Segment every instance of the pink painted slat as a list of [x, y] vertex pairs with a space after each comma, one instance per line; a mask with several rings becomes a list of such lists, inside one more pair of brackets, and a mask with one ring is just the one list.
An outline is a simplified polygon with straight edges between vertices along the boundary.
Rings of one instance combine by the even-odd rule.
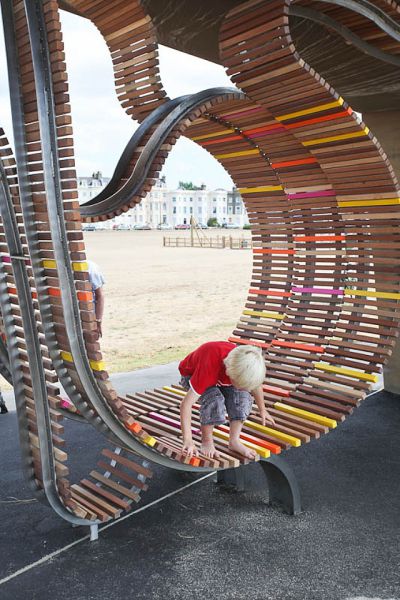
[[[165, 415], [161, 415], [161, 414], [154, 412], [152, 412], [148, 415], [155, 420], [174, 427], [178, 429], [180, 429], [180, 422]], [[191, 429], [193, 434], [194, 433], [200, 433], [200, 430], [192, 427]]]

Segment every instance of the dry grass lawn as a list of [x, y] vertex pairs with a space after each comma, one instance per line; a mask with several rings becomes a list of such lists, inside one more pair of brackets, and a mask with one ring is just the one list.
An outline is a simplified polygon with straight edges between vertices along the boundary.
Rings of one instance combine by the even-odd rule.
[[[106, 279], [106, 304], [101, 345], [109, 372], [127, 371], [177, 360], [204, 341], [227, 339], [239, 318], [246, 298], [250, 280], [252, 257], [250, 250], [183, 248], [163, 248], [163, 235], [182, 235], [189, 238], [190, 232], [146, 231], [99, 231], [85, 233], [87, 256], [99, 265]], [[250, 231], [233, 230], [225, 233], [234, 237], [250, 237]], [[206, 235], [223, 235], [225, 230], [212, 231], [207, 230]]]

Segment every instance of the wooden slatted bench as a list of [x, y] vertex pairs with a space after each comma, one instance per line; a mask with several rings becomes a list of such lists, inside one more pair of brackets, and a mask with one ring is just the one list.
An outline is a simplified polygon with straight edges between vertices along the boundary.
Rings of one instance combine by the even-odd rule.
[[[353, 412], [366, 395], [396, 343], [400, 311], [400, 190], [398, 180], [377, 140], [344, 99], [297, 52], [291, 35], [290, 6], [314, 10], [316, 5], [371, 48], [399, 54], [398, 39], [390, 35], [389, 23], [397, 32], [399, 20], [398, 2], [381, 0], [378, 8], [352, 12], [338, 5], [333, 12], [327, 3], [252, 0], [235, 5], [222, 19], [219, 37], [219, 60], [240, 90], [226, 89], [168, 104], [159, 71], [156, 29], [140, 0], [123, 0], [110, 12], [107, 1], [66, 0], [63, 5], [92, 20], [106, 40], [113, 62], [117, 95], [126, 113], [142, 123], [140, 134], [127, 145], [108, 188], [91, 205], [87, 222], [110, 219], [134, 206], [150, 189], [176, 141], [182, 134], [209, 152], [229, 172], [243, 198], [252, 226], [253, 269], [247, 301], [230, 339], [234, 343], [261, 347], [268, 368], [263, 397], [276, 425], [263, 426], [257, 413], [251, 413], [242, 430], [242, 442], [255, 450], [272, 480], [291, 476], [278, 455], [328, 433]], [[58, 503], [59, 513], [73, 522], [96, 524], [120, 516], [147, 488], [149, 458], [167, 466], [189, 470], [239, 470], [249, 461], [227, 450], [228, 427], [217, 426], [213, 432], [220, 458], [188, 457], [181, 453], [179, 405], [185, 392], [177, 384], [119, 397], [109, 381], [97, 336], [93, 304], [78, 201], [67, 77], [58, 3], [54, 0], [26, 3], [4, 0], [6, 40], [12, 72], [13, 118], [22, 137], [15, 158], [3, 132], [0, 136], [1, 181], [0, 266], [1, 307], [23, 436], [26, 444], [25, 461], [31, 482]], [[104, 450], [98, 468], [71, 486], [57, 384], [61, 383], [80, 414], [108, 437], [120, 439], [122, 449]], [[195, 405], [192, 424], [194, 440], [199, 441], [199, 413]], [[134, 181], [128, 198], [121, 192]], [[387, 15], [383, 30], [381, 10]], [[133, 451], [147, 459], [132, 458]]]

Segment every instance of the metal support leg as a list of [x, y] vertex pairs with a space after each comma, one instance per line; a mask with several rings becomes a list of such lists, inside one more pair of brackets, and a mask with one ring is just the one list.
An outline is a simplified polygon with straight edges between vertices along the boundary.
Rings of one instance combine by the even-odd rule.
[[98, 540], [98, 526], [97, 524], [94, 524], [90, 525], [90, 542]]
[[[286, 514], [295, 515], [301, 512], [300, 492], [296, 477], [293, 471], [283, 458], [272, 456], [271, 457], [258, 463], [237, 468], [218, 471], [217, 476], [217, 483], [227, 488], [239, 492], [248, 491], [259, 493], [262, 491], [263, 497], [268, 501], [270, 505], [280, 507]], [[264, 476], [260, 483], [260, 467]]]
[[284, 512], [291, 515], [295, 515], [301, 512], [301, 505], [300, 492], [297, 480], [293, 471], [285, 460], [277, 456], [271, 456], [270, 458], [260, 461], [260, 465], [264, 472], [269, 490], [269, 501], [271, 505], [277, 505], [282, 508]]

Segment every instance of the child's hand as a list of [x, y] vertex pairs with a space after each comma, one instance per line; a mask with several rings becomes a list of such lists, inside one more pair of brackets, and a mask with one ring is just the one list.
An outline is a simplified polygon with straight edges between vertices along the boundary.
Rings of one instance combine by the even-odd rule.
[[277, 425], [276, 424], [273, 418], [267, 411], [262, 411], [260, 417], [261, 415], [262, 425], [266, 427], [266, 423], [273, 425]]
[[183, 442], [182, 449], [183, 454], [185, 454], [189, 457], [196, 456], [198, 456], [198, 450], [193, 441], [191, 440], [187, 440], [189, 441]]

